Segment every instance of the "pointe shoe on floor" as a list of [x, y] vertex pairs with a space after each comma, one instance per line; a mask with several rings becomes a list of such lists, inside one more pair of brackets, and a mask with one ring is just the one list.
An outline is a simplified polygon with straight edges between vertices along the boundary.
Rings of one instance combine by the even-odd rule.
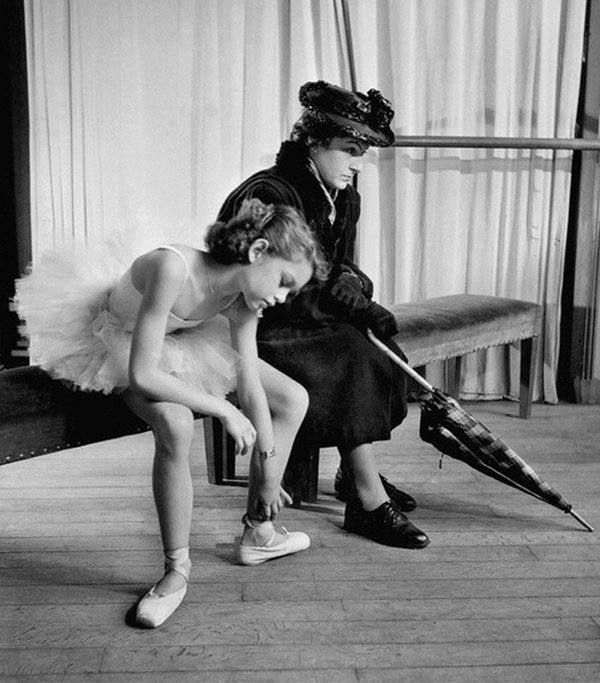
[[283, 526], [281, 533], [277, 532], [271, 522], [265, 522], [254, 527], [245, 522], [246, 526], [241, 542], [238, 548], [238, 559], [241, 565], [252, 566], [257, 565], [269, 560], [292, 554], [307, 549], [310, 545], [310, 538], [304, 532], [288, 532]]
[[175, 611], [181, 603], [186, 593], [191, 565], [189, 558], [189, 547], [165, 552], [165, 575], [170, 571], [178, 572], [185, 580], [184, 586], [172, 593], [156, 593], [157, 583], [153, 586], [139, 602], [136, 611], [136, 622], [138, 626], [146, 628], [156, 628], [165, 622]]

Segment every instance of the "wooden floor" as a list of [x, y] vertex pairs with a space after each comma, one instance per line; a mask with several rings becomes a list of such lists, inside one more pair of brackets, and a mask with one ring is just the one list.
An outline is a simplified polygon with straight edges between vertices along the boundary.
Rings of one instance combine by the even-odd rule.
[[[235, 565], [233, 539], [240, 531], [245, 489], [206, 485], [201, 429], [197, 433], [196, 488], [192, 544], [193, 577], [184, 605], [160, 630], [143, 630], [127, 625], [132, 604], [161, 574], [161, 552], [150, 488], [151, 440], [146, 434], [0, 467], [0, 681], [185, 681], [373, 683], [392, 682], [490, 683], [600, 681], [600, 534], [586, 532], [573, 518], [552, 507], [475, 472], [461, 463], [445, 458], [440, 471], [436, 452], [418, 438], [418, 407], [411, 404], [409, 416], [392, 441], [377, 446], [381, 469], [418, 498], [419, 506], [410, 518], [430, 535], [431, 545], [420, 552], [388, 548], [342, 531], [343, 507], [331, 494], [337, 459], [333, 449], [323, 453], [319, 503], [283, 513], [281, 522], [289, 528], [308, 532], [313, 546], [304, 553], [250, 569]], [[466, 404], [469, 410], [524, 458], [600, 532], [600, 406], [534, 406], [532, 420], [519, 420], [514, 402]]]

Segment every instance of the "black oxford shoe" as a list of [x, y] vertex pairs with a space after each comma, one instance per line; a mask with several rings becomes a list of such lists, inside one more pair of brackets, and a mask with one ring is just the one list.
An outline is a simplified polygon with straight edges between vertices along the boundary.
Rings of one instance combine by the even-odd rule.
[[344, 524], [344, 529], [348, 531], [368, 538], [382, 544], [396, 547], [412, 549], [423, 549], [431, 542], [427, 535], [411, 523], [395, 504], [390, 501], [384, 503], [373, 511], [365, 511], [357, 499], [353, 499], [346, 504]]

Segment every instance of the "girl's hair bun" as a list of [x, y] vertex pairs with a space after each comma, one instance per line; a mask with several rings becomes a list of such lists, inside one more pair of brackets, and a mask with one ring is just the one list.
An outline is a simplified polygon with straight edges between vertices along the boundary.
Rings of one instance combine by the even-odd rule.
[[248, 221], [255, 224], [264, 226], [273, 216], [275, 211], [275, 206], [272, 204], [265, 204], [257, 198], [248, 198], [243, 200], [235, 219]]
[[248, 198], [243, 200], [236, 215], [227, 222], [218, 222], [209, 227], [206, 239], [207, 246], [211, 254], [216, 261], [223, 264], [247, 263], [250, 246], [258, 239], [265, 239], [268, 243], [267, 253], [291, 260], [305, 258], [313, 265], [313, 278], [318, 281], [325, 281], [329, 269], [311, 229], [299, 212], [292, 207], [285, 205], [266, 204], [257, 198]]

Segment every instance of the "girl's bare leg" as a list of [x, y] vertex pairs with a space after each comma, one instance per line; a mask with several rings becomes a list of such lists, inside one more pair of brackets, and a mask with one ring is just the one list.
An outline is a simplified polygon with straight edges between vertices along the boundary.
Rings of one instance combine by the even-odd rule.
[[[273, 428], [275, 445], [277, 451], [280, 468], [280, 477], [282, 477], [286, 467], [294, 440], [308, 408], [308, 395], [305, 389], [298, 383], [265, 362], [261, 360], [259, 364], [260, 378], [268, 400]], [[261, 483], [251, 469], [250, 475], [247, 514], [256, 519], [253, 509]]]
[[304, 387], [267, 363], [261, 360], [259, 366], [261, 381], [265, 390], [270, 407], [277, 451], [281, 460], [281, 474], [283, 475], [296, 435], [308, 409], [308, 395]]
[[[171, 551], [189, 546], [189, 542], [193, 502], [193, 485], [190, 468], [190, 449], [194, 431], [193, 412], [186, 407], [178, 404], [151, 401], [129, 390], [122, 397], [131, 410], [149, 425], [153, 431], [155, 442], [155, 452], [152, 477], [154, 499], [158, 515], [164, 551]], [[158, 582], [156, 593], [171, 593], [184, 586], [185, 580], [181, 573], [170, 571]]]
[[[302, 386], [265, 362], [260, 361], [260, 369], [261, 381], [266, 393], [270, 409], [281, 476], [282, 478], [295, 437], [308, 408], [308, 394]], [[255, 510], [255, 503], [261, 490], [261, 482], [251, 468], [248, 495], [246, 525], [241, 544], [259, 546], [265, 543], [290, 543], [291, 539], [275, 532], [271, 521], [266, 522]], [[303, 533], [291, 534], [299, 538], [299, 546], [293, 548], [290, 544], [290, 553], [308, 547], [309, 539]]]
[[[305, 389], [298, 383], [271, 366], [261, 360], [259, 364], [260, 377], [266, 394], [270, 409], [276, 449], [280, 467], [280, 477], [283, 476], [296, 435], [308, 408], [308, 395]], [[248, 513], [251, 514], [252, 501], [256, 499], [256, 488], [261, 483], [253, 476], [251, 471], [248, 500]]]

